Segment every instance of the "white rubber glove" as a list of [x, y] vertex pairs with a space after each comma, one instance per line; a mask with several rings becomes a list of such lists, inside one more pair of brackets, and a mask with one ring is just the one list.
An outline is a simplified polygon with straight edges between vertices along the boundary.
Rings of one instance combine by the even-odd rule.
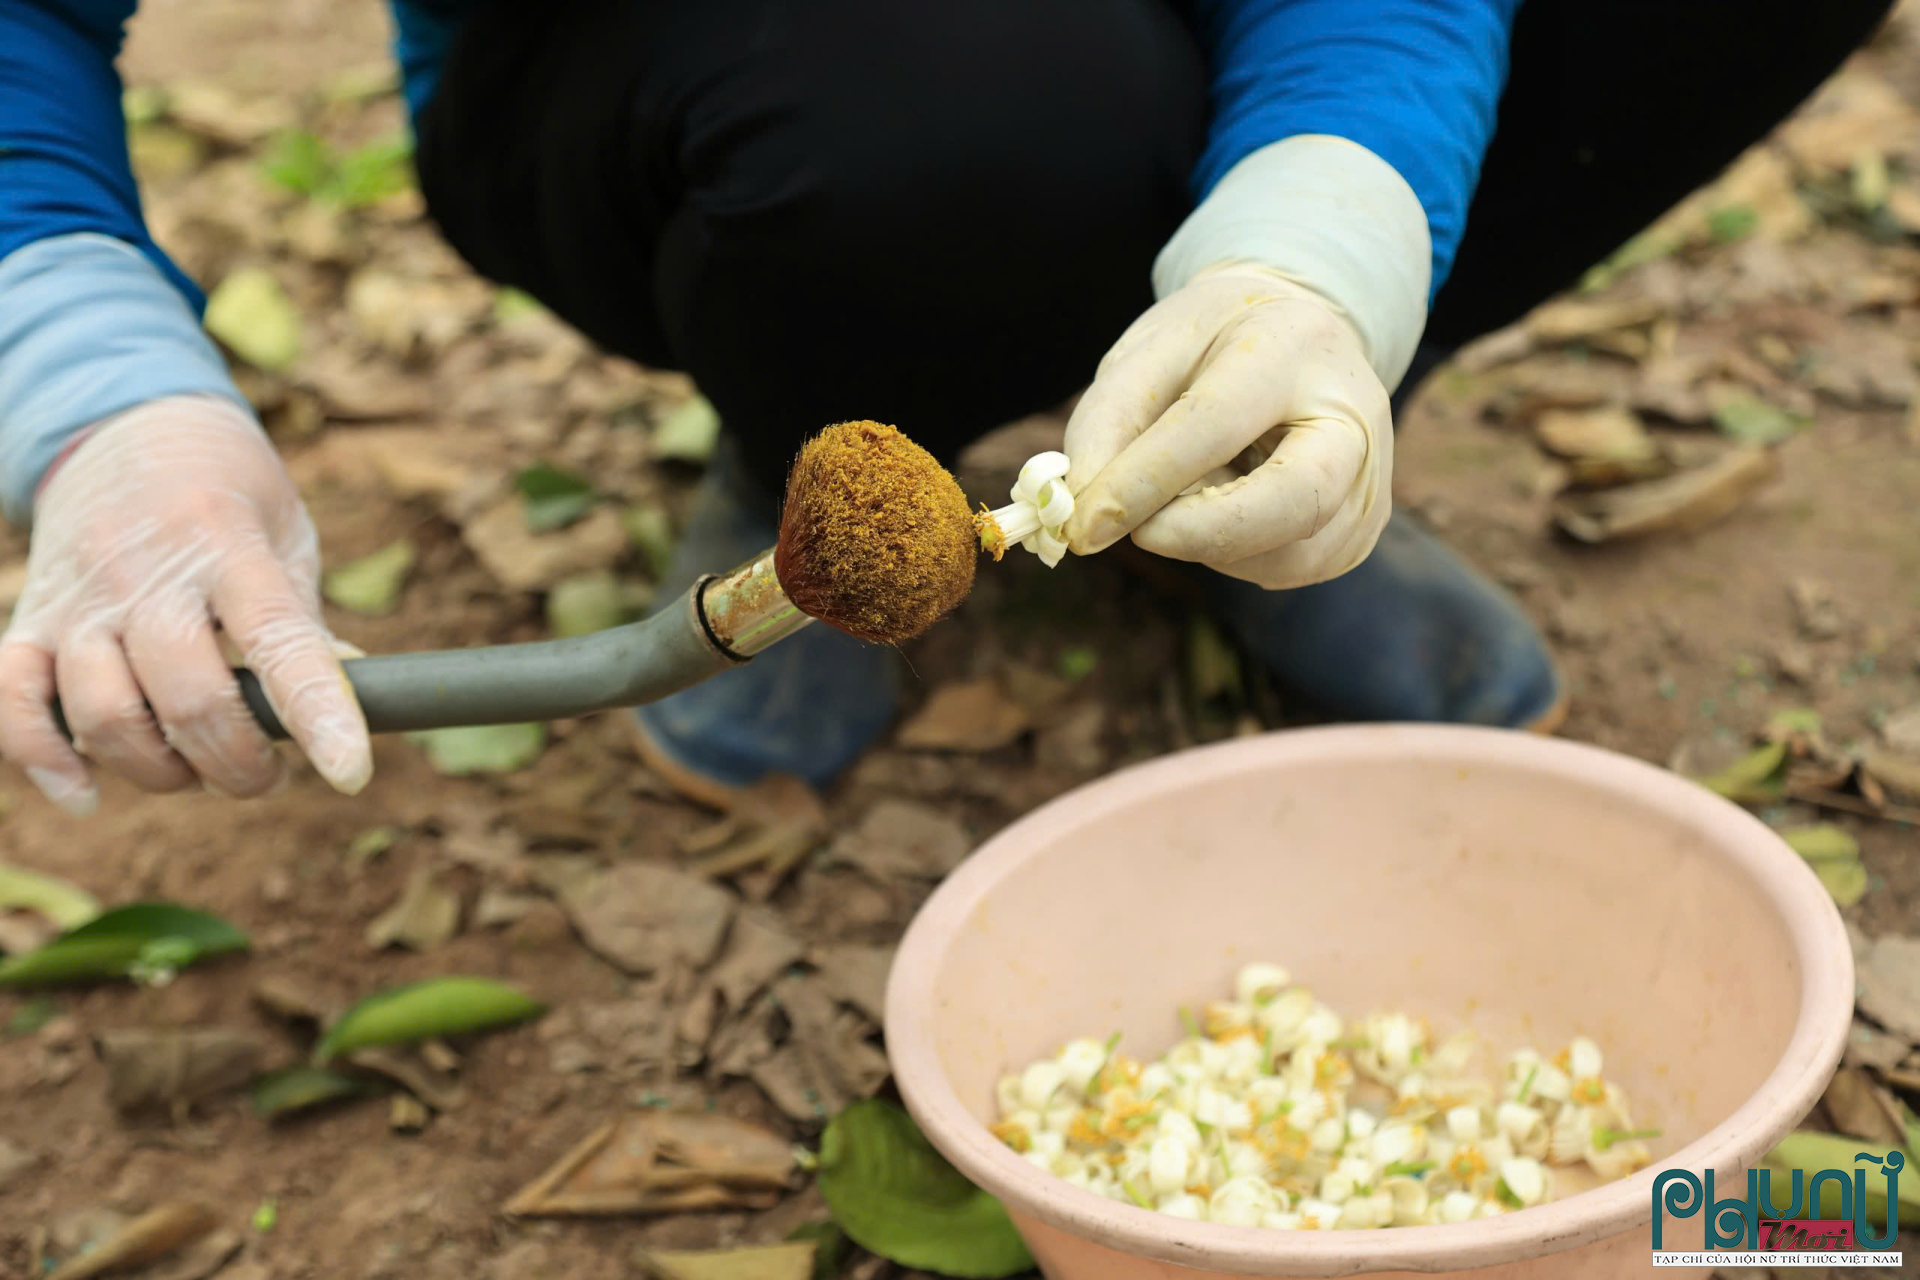
[[[368, 729], [336, 655], [350, 650], [333, 639], [318, 610], [318, 536], [280, 459], [253, 417], [224, 397], [191, 394], [152, 401], [98, 423], [47, 481], [35, 504], [26, 588], [0, 641], [0, 754], [22, 767], [50, 800], [81, 817], [98, 807], [89, 761], [151, 791], [175, 791], [198, 780], [214, 793], [243, 798], [267, 792], [282, 779], [286, 763], [249, 714], [221, 645], [218, 627], [260, 679], [277, 714], [320, 773], [338, 790], [354, 794], [368, 782], [372, 766]], [[76, 744], [70, 747], [56, 729], [49, 705], [57, 693]]]
[[1390, 392], [1408, 366], [1425, 320], [1431, 246], [1423, 210], [1403, 179], [1369, 151], [1343, 139], [1307, 136], [1282, 140], [1236, 165], [1163, 251], [1154, 273], [1158, 302], [1125, 332], [1103, 360], [1069, 421], [1064, 444], [1075, 508], [1063, 531], [1075, 554], [1094, 554], [1130, 534], [1141, 548], [1278, 590], [1325, 581], [1356, 567], [1372, 550], [1391, 512], [1392, 434]]

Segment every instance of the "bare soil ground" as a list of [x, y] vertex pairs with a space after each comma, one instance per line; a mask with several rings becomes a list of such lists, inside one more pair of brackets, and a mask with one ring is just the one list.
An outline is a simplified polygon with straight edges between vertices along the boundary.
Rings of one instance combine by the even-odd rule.
[[[819, 1209], [806, 1193], [770, 1210], [561, 1221], [503, 1219], [500, 1205], [604, 1121], [636, 1106], [707, 1105], [802, 1141], [818, 1131], [807, 1092], [874, 1089], [872, 984], [826, 982], [841, 1010], [842, 1069], [807, 1076], [801, 1028], [751, 988], [730, 1008], [691, 967], [638, 977], [586, 946], [594, 924], [565, 886], [598, 866], [686, 866], [718, 816], [676, 796], [638, 764], [618, 715], [554, 726], [537, 762], [504, 776], [445, 777], [407, 740], [381, 741], [375, 782], [357, 799], [337, 797], [306, 769], [278, 796], [249, 804], [110, 789], [97, 819], [69, 821], [7, 771], [0, 860], [70, 879], [108, 904], [162, 897], [224, 915], [254, 937], [249, 958], [192, 968], [159, 989], [117, 983], [0, 1001], [0, 1276], [36, 1275], [160, 1202], [185, 1198], [216, 1207], [235, 1248], [148, 1274], [254, 1280], [328, 1276], [590, 1280], [634, 1274], [633, 1248], [775, 1239]], [[1823, 729], [1784, 793], [1754, 806], [1783, 828], [1831, 821], [1857, 839], [1868, 887], [1845, 911], [1866, 937], [1920, 932], [1919, 800], [1853, 765], [1859, 751], [1919, 749], [1920, 667], [1920, 430], [1912, 413], [1920, 323], [1919, 38], [1903, 17], [1788, 129], [1673, 225], [1674, 245], [1437, 375], [1400, 429], [1399, 498], [1518, 591], [1565, 661], [1576, 695], [1565, 734], [1699, 775], [1748, 751], [1778, 711], [1814, 708]], [[203, 282], [263, 266], [301, 317], [302, 354], [283, 374], [243, 374], [309, 498], [331, 566], [409, 538], [418, 554], [394, 612], [372, 617], [328, 606], [336, 632], [371, 652], [508, 641], [548, 635], [547, 593], [561, 581], [604, 572], [642, 593], [653, 567], [616, 512], [640, 508], [683, 522], [697, 468], [661, 457], [659, 429], [692, 392], [685, 380], [606, 360], [538, 311], [510, 314], [436, 239], [408, 192], [341, 209], [308, 200], [261, 175], [279, 128], [298, 124], [342, 151], [395, 135], [401, 111], [366, 73], [385, 65], [388, 17], [377, 1], [148, 0], [122, 62], [129, 84], [186, 91], [135, 136], [156, 233]], [[890, 946], [945, 864], [1038, 803], [1110, 768], [1208, 737], [1298, 721], [1305, 712], [1195, 642], [1189, 606], [1102, 559], [1049, 571], [1018, 555], [989, 570], [959, 615], [907, 649], [918, 702], [955, 681], [990, 680], [978, 749], [881, 748], [822, 805], [790, 795], [743, 822], [819, 848], [784, 876], [753, 869], [720, 881], [743, 902], [765, 902], [780, 943], [761, 979], [809, 984]], [[553, 1003], [543, 1020], [460, 1046], [457, 1088], [416, 1132], [397, 1132], [384, 1102], [269, 1124], [231, 1092], [172, 1116], [127, 1118], [113, 1108], [92, 1037], [122, 1028], [227, 1027], [264, 1045], [269, 1067], [297, 1061], [305, 1042], [259, 1003], [261, 983], [299, 986], [323, 1009], [403, 981], [453, 971], [507, 979]], [[1772, 452], [1774, 480], [1730, 495], [1721, 519], [1596, 543], [1567, 536], [1569, 503], [1665, 499], [1606, 483], [1724, 464], [1744, 438]], [[512, 477], [541, 461], [592, 476], [618, 500], [550, 534], [526, 533]], [[369, 945], [367, 929], [422, 874], [460, 898], [460, 928], [425, 951]], [[961, 479], [989, 500], [1060, 424], [1043, 417], [983, 444]], [[858, 830], [883, 800], [936, 865], [919, 878], [861, 863]], [[0, 543], [8, 597], [17, 593], [25, 538]], [[1919, 1102], [1920, 1055], [1887, 1063]]]

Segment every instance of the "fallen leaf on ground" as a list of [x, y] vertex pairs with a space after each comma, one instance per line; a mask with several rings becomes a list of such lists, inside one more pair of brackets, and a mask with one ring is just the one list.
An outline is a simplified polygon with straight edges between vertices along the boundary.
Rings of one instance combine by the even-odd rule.
[[598, 507], [574, 523], [550, 533], [535, 533], [528, 526], [521, 499], [516, 494], [497, 501], [461, 525], [463, 539], [485, 569], [510, 591], [543, 591], [574, 575], [614, 564], [626, 549], [628, 537], [619, 515], [610, 507]]
[[1899, 1066], [1913, 1048], [1907, 1041], [1856, 1019], [1850, 1030], [1846, 1047], [1846, 1059], [1849, 1064], [1883, 1070]]
[[630, 1113], [603, 1125], [503, 1206], [508, 1216], [583, 1216], [681, 1212], [728, 1208], [767, 1208], [781, 1199], [797, 1167], [787, 1140], [761, 1127], [720, 1114], [648, 1110]]
[[802, 780], [788, 775], [772, 775], [730, 800], [726, 814], [712, 825], [689, 834], [680, 841], [682, 851], [697, 858], [690, 869], [706, 877], [732, 876], [749, 871], [754, 874], [742, 878], [742, 887], [754, 900], [765, 900], [791, 870], [827, 836], [827, 813], [817, 793]]
[[1920, 1045], [1920, 937], [1886, 935], [1873, 940], [1857, 965], [1857, 1005], [1862, 1012], [1893, 1033], [1903, 1036], [1911, 1043]]
[[859, 1010], [878, 1026], [885, 1022], [885, 991], [894, 953], [891, 947], [842, 944], [823, 948], [810, 957], [822, 980], [837, 999]]
[[1844, 907], [1855, 905], [1868, 889], [1868, 875], [1860, 859], [1858, 841], [1845, 829], [1832, 824], [1816, 825], [1780, 829], [1780, 837], [1809, 863], [1838, 905]]
[[459, 727], [410, 733], [407, 739], [424, 750], [435, 771], [448, 776], [510, 773], [530, 765], [546, 747], [546, 727], [539, 722], [488, 726]]
[[[1884, 1162], [1898, 1147], [1835, 1134], [1796, 1129], [1763, 1158], [1763, 1167], [1776, 1171], [1772, 1186], [1785, 1188], [1790, 1178], [1809, 1186], [1822, 1171], [1873, 1168], [1856, 1164], [1856, 1156], [1864, 1150]], [[1866, 1203], [1849, 1206], [1875, 1228], [1885, 1227], [1889, 1213], [1884, 1178], [1868, 1178]], [[1808, 1204], [1805, 1215], [1810, 1218], [1839, 1219], [1842, 1188], [1834, 1187], [1834, 1178], [1823, 1179], [1818, 1204]], [[1904, 1176], [1896, 1181], [1899, 1208], [1902, 1215], [1920, 1215], [1920, 1185]]]
[[1784, 741], [1775, 741], [1748, 752], [1717, 773], [1693, 779], [1703, 786], [1735, 802], [1762, 803], [1779, 799], [1783, 792], [1789, 749]]
[[412, 874], [400, 897], [393, 906], [372, 921], [366, 929], [365, 940], [370, 949], [381, 950], [396, 944], [418, 952], [433, 950], [445, 944], [459, 931], [461, 902], [458, 895], [438, 882], [432, 867], [423, 865]]
[[122, 1029], [103, 1032], [95, 1042], [106, 1071], [109, 1103], [119, 1112], [130, 1113], [191, 1103], [243, 1086], [255, 1077], [264, 1056], [264, 1045], [254, 1036], [218, 1026], [181, 1029]]
[[454, 434], [435, 427], [377, 427], [329, 433], [318, 448], [335, 470], [355, 479], [353, 472], [363, 469], [399, 499], [429, 499], [447, 516], [457, 519], [469, 513], [468, 506], [502, 483], [471, 441], [449, 437]]
[[244, 97], [229, 88], [213, 82], [193, 81], [172, 84], [164, 92], [164, 115], [185, 128], [228, 147], [247, 147], [293, 125], [293, 114], [289, 100], [277, 94]]
[[774, 987], [774, 994], [790, 1025], [789, 1043], [772, 1057], [754, 1067], [748, 1074], [783, 1112], [801, 1123], [821, 1122], [854, 1100], [871, 1096], [889, 1078], [890, 1068], [885, 1055], [868, 1040], [867, 1026], [858, 1015], [842, 1011], [816, 976], [785, 978]]
[[973, 849], [973, 840], [962, 825], [936, 808], [921, 803], [887, 797], [875, 803], [856, 827], [834, 839], [831, 852], [834, 860], [852, 865], [881, 881], [901, 876], [937, 879], [945, 876], [960, 864]]
[[428, 351], [441, 350], [468, 331], [480, 317], [482, 293], [470, 287], [455, 286], [441, 280], [409, 279], [378, 268], [362, 268], [348, 280], [343, 300], [349, 317], [365, 336], [394, 356], [407, 360], [423, 348]]
[[1920, 759], [1920, 702], [1892, 714], [1881, 727], [1881, 737], [1893, 751]]
[[994, 679], [986, 678], [944, 685], [934, 691], [924, 706], [903, 724], [896, 739], [901, 746], [912, 749], [989, 752], [1013, 743], [1032, 725], [1026, 709], [1006, 695]]
[[338, 1056], [369, 1047], [391, 1045], [491, 1029], [535, 1018], [545, 1012], [545, 1004], [512, 987], [481, 977], [448, 975], [377, 992], [350, 1008], [329, 1028], [314, 1052], [315, 1065], [323, 1065]]
[[724, 954], [712, 971], [710, 979], [725, 999], [730, 1010], [742, 1010], [776, 976], [801, 960], [805, 953], [802, 946], [787, 929], [779, 917], [765, 910], [746, 908], [739, 911], [733, 922]]
[[201, 1204], [170, 1201], [128, 1222], [119, 1232], [94, 1249], [72, 1259], [51, 1272], [46, 1280], [86, 1280], [116, 1271], [137, 1269], [169, 1255], [209, 1234], [219, 1223], [214, 1213]]
[[272, 273], [263, 267], [240, 268], [224, 278], [209, 296], [204, 313], [204, 328], [243, 360], [267, 372], [281, 372], [291, 367], [301, 356], [303, 342], [300, 315]]
[[464, 1104], [465, 1092], [448, 1074], [429, 1065], [418, 1051], [423, 1046], [377, 1047], [360, 1049], [347, 1056], [348, 1063], [356, 1068], [377, 1074], [399, 1085], [425, 1105], [439, 1112], [451, 1111]]
[[636, 1250], [636, 1261], [656, 1280], [808, 1280], [813, 1274], [816, 1245], [805, 1241], [767, 1246], [752, 1246], [712, 1251], [675, 1252]]
[[1570, 461], [1575, 482], [1593, 487], [1663, 474], [1671, 468], [1658, 443], [1632, 411], [1618, 405], [1589, 410], [1550, 410], [1537, 417], [1533, 426], [1544, 448]]
[[389, 1112], [389, 1127], [397, 1133], [415, 1133], [424, 1129], [430, 1120], [430, 1112], [427, 1106], [417, 1098], [408, 1094], [395, 1094], [391, 1100]]
[[526, 524], [531, 532], [542, 533], [563, 528], [584, 516], [596, 503], [596, 493], [591, 483], [583, 477], [545, 463], [520, 471], [514, 484], [522, 499]]
[[46, 874], [15, 866], [0, 864], [0, 909], [26, 909], [44, 917], [63, 930], [77, 929], [101, 914], [101, 905], [90, 893], [68, 882]]
[[1776, 444], [1790, 438], [1803, 428], [1806, 423], [1776, 406], [1750, 395], [1733, 395], [1722, 399], [1713, 408], [1714, 422], [1720, 433], [1743, 445], [1764, 446]]
[[1561, 528], [1582, 542], [1597, 543], [1658, 533], [1693, 531], [1717, 522], [1732, 514], [1755, 492], [1779, 474], [1779, 461], [1770, 447], [1736, 448], [1715, 462], [1662, 477], [1597, 492], [1562, 494], [1553, 504], [1554, 518]]
[[345, 610], [368, 616], [384, 616], [393, 612], [399, 603], [406, 580], [417, 559], [417, 550], [410, 540], [402, 539], [366, 556], [334, 569], [326, 575], [323, 588], [326, 599]]
[[627, 972], [643, 975], [659, 972], [678, 958], [698, 970], [710, 964], [719, 951], [740, 901], [732, 893], [704, 878], [659, 865], [631, 862], [562, 884], [555, 895], [590, 949]]
[[720, 1025], [712, 1037], [706, 1054], [710, 1071], [715, 1078], [746, 1078], [754, 1067], [772, 1057], [776, 1050], [780, 1019], [778, 1007], [770, 995], [764, 995], [749, 1010]]
[[600, 569], [573, 576], [556, 584], [547, 596], [545, 610], [548, 626], [555, 636], [562, 638], [596, 633], [627, 622], [635, 611], [630, 608], [631, 594], [610, 570]]
[[37, 950], [0, 961], [0, 986], [23, 986], [125, 976], [150, 976], [157, 980], [200, 959], [246, 950], [250, 943], [246, 935], [219, 918], [171, 903], [137, 903], [111, 910], [62, 935]]
[[1909, 799], [1920, 799], [1920, 756], [1913, 756], [1868, 745], [1860, 748], [1858, 754], [1860, 767], [1864, 774], [1892, 794]]
[[1862, 1070], [1842, 1065], [1830, 1081], [1822, 1100], [1827, 1112], [1840, 1132], [1863, 1140], [1903, 1146], [1907, 1138], [1899, 1104], [1885, 1088], [1877, 1084]]
[[654, 455], [657, 459], [703, 465], [710, 459], [717, 442], [721, 425], [718, 413], [704, 397], [696, 394], [663, 418], [655, 428], [652, 439]]
[[838, 1224], [861, 1248], [901, 1265], [948, 1275], [993, 1280], [1033, 1269], [1035, 1262], [999, 1201], [967, 1181], [927, 1140], [904, 1109], [887, 1101], [867, 1100], [852, 1105], [832, 1120], [820, 1140], [818, 1184]]
[[268, 1119], [276, 1119], [315, 1108], [330, 1103], [359, 1098], [373, 1091], [368, 1082], [360, 1078], [310, 1066], [294, 1066], [262, 1075], [254, 1080], [250, 1090], [256, 1114]]
[[1863, 154], [1882, 154], [1891, 149], [1908, 147], [1920, 126], [1920, 118], [1897, 90], [1875, 71], [1849, 66], [1829, 80], [1803, 108], [1779, 128], [1777, 144], [1812, 176], [1842, 174], [1851, 170]]

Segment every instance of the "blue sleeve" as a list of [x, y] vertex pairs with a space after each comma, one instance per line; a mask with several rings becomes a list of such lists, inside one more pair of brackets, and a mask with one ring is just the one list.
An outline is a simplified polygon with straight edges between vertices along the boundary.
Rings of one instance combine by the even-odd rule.
[[120, 82], [113, 63], [135, 0], [0, 0], [0, 513], [17, 526], [30, 523], [32, 498], [45, 469], [77, 430], [150, 399], [183, 394], [219, 394], [246, 406], [200, 319], [206, 297], [156, 245], [146, 228], [127, 151]]
[[1512, 25], [1521, 0], [1198, 0], [1195, 10], [1199, 35], [1213, 71], [1213, 119], [1205, 152], [1193, 176], [1196, 200], [1203, 198], [1234, 164], [1265, 145], [1302, 133], [1344, 137], [1371, 150], [1404, 177], [1426, 211], [1432, 243], [1432, 293], [1437, 294], [1453, 263], [1505, 83]]
[[84, 231], [110, 236], [136, 247], [186, 299], [198, 315], [205, 296], [153, 241], [146, 227], [126, 145], [121, 82], [113, 64], [122, 43], [124, 24], [136, 8], [135, 0], [0, 0], [0, 260], [33, 240]]

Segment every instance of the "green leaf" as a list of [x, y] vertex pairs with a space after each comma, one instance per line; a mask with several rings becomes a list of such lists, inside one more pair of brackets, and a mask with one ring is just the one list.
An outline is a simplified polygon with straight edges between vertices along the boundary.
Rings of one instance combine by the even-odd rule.
[[815, 1246], [812, 1272], [813, 1280], [837, 1280], [848, 1243], [845, 1233], [837, 1224], [830, 1222], [803, 1223], [786, 1236], [788, 1242], [811, 1241]]
[[645, 557], [650, 571], [656, 580], [665, 577], [676, 540], [670, 515], [663, 506], [641, 505], [628, 508], [622, 513], [623, 525], [630, 541]]
[[703, 465], [709, 460], [717, 442], [721, 423], [717, 412], [704, 397], [696, 394], [668, 415], [655, 427], [652, 438], [654, 453], [657, 459]]
[[1819, 712], [1811, 708], [1789, 708], [1774, 712], [1768, 719], [1767, 732], [1769, 737], [1797, 734], [1816, 738], [1821, 732], [1823, 721]]
[[334, 569], [325, 577], [324, 594], [334, 604], [355, 613], [370, 616], [382, 616], [392, 613], [399, 603], [405, 581], [417, 558], [416, 548], [410, 540], [402, 539], [366, 556]]
[[904, 1109], [881, 1099], [855, 1101], [828, 1124], [820, 1146], [818, 1186], [840, 1228], [860, 1247], [900, 1265], [970, 1280], [995, 1280], [1032, 1269], [1036, 1263], [998, 1200], [971, 1184], [930, 1144]]
[[251, 1095], [256, 1114], [273, 1119], [303, 1111], [328, 1103], [366, 1096], [374, 1092], [374, 1086], [366, 1080], [311, 1066], [296, 1066], [261, 1075], [251, 1085]]
[[1869, 881], [1868, 874], [1859, 857], [1859, 843], [1848, 831], [1834, 824], [1823, 823], [1780, 830], [1779, 834], [1786, 843], [1811, 864], [1816, 874], [1838, 905], [1845, 907], [1856, 904], [1866, 893]]
[[1860, 851], [1858, 841], [1846, 830], [1834, 824], [1824, 823], [1781, 829], [1778, 833], [1795, 852], [1809, 861], [1858, 858]]
[[318, 195], [327, 201], [349, 209], [372, 205], [408, 189], [412, 182], [412, 145], [405, 137], [367, 144], [341, 157]]
[[482, 977], [450, 976], [430, 979], [375, 993], [348, 1009], [324, 1035], [314, 1052], [314, 1064], [321, 1066], [343, 1054], [370, 1047], [406, 1043], [497, 1028], [540, 1016], [547, 1006], [519, 990]]
[[250, 267], [235, 271], [222, 280], [209, 298], [204, 315], [204, 328], [243, 360], [267, 372], [281, 372], [299, 360], [302, 348], [302, 325], [298, 312], [271, 272], [264, 268]]
[[527, 525], [533, 532], [545, 532], [564, 527], [579, 519], [595, 504], [596, 496], [590, 483], [583, 477], [542, 463], [521, 472], [515, 481], [523, 500]]
[[1791, 437], [1801, 429], [1804, 421], [1773, 405], [1750, 395], [1740, 395], [1728, 399], [1714, 409], [1714, 420], [1721, 433], [1744, 444], [1765, 445], [1777, 443]]
[[1058, 660], [1058, 670], [1064, 678], [1077, 681], [1090, 676], [1098, 666], [1098, 654], [1092, 647], [1080, 646], [1063, 651]]
[[165, 92], [156, 86], [139, 85], [126, 87], [122, 95], [122, 112], [127, 125], [135, 127], [154, 123], [164, 115], [168, 106]]
[[1838, 905], [1842, 907], [1852, 906], [1864, 897], [1869, 887], [1869, 877], [1862, 861], [1855, 859], [1823, 859], [1812, 864], [1817, 877]]
[[1709, 216], [1708, 225], [1709, 232], [1715, 240], [1721, 243], [1729, 243], [1743, 238], [1752, 232], [1759, 223], [1758, 211], [1748, 204], [1734, 204], [1717, 209]]
[[347, 845], [344, 852], [346, 860], [351, 864], [364, 864], [390, 850], [403, 834], [400, 828], [392, 826], [382, 826], [369, 829], [358, 834]]
[[1767, 744], [1745, 755], [1717, 773], [1694, 779], [1701, 785], [1737, 802], [1763, 803], [1784, 797], [1789, 746], [1783, 741]]
[[265, 174], [273, 183], [298, 194], [311, 197], [323, 188], [333, 171], [333, 162], [326, 144], [313, 134], [303, 130], [292, 130], [281, 134], [274, 141], [262, 165]]
[[433, 768], [445, 776], [511, 773], [530, 764], [540, 756], [546, 743], [545, 725], [538, 723], [461, 727], [410, 733], [407, 738], [425, 751]]
[[109, 911], [31, 952], [0, 962], [0, 986], [23, 986], [131, 976], [142, 965], [143, 955], [151, 968], [156, 946], [180, 961], [175, 969], [202, 958], [246, 950], [250, 941], [244, 933], [219, 918], [169, 902], [137, 903]]
[[521, 290], [508, 287], [499, 289], [495, 296], [493, 315], [495, 323], [505, 325], [522, 316], [542, 314], [546, 310], [535, 298]]
[[[1781, 1181], [1795, 1169], [1803, 1171], [1805, 1181], [1810, 1182], [1817, 1173], [1830, 1169], [1846, 1172], [1862, 1168], [1867, 1171], [1867, 1194], [1865, 1206], [1855, 1206], [1869, 1223], [1877, 1228], [1885, 1226], [1888, 1210], [1885, 1192], [1886, 1179], [1870, 1164], [1855, 1164], [1855, 1155], [1865, 1152], [1884, 1159], [1898, 1147], [1818, 1131], [1798, 1130], [1788, 1135], [1765, 1158], [1764, 1164], [1781, 1172]], [[1903, 1176], [1897, 1180], [1897, 1194], [1902, 1216], [1920, 1215], [1920, 1180]], [[1809, 1206], [1807, 1217], [1839, 1218], [1839, 1190], [1829, 1179], [1822, 1183], [1822, 1200], [1818, 1207]]]
[[546, 597], [545, 610], [549, 627], [556, 636], [563, 638], [594, 633], [620, 624], [627, 619], [621, 585], [609, 570], [597, 570], [573, 576], [556, 584]]
[[77, 928], [101, 914], [100, 904], [91, 894], [63, 880], [23, 868], [0, 863], [0, 909], [25, 909], [37, 912], [65, 930]]
[[278, 1217], [277, 1201], [271, 1197], [264, 1200], [257, 1206], [250, 1220], [254, 1229], [261, 1233], [270, 1232], [277, 1223]]

